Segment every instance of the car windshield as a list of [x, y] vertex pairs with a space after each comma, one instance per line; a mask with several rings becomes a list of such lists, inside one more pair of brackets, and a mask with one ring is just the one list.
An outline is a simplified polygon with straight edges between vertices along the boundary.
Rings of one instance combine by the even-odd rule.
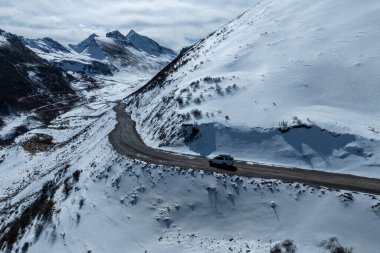
[[233, 158], [231, 156], [227, 155], [221, 155], [214, 157], [214, 159], [219, 160], [233, 160]]

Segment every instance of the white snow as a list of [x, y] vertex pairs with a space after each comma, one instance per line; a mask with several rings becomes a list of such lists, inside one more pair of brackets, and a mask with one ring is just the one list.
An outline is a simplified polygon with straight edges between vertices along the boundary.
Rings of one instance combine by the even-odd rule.
[[[27, 46], [41, 57], [52, 62], [57, 64], [67, 71], [82, 72], [90, 76], [101, 74], [96, 72], [109, 70], [114, 74], [120, 71], [123, 72], [129, 71], [134, 76], [142, 72], [147, 73], [152, 76], [160, 70], [176, 56], [170, 51], [164, 51], [159, 55], [150, 54], [136, 48], [131, 45], [119, 45], [116, 40], [103, 36], [92, 34], [77, 45], [69, 45], [69, 48], [63, 48], [69, 52], [57, 50], [48, 43], [42, 39], [32, 40], [25, 39]], [[143, 37], [152, 43], [154, 42], [146, 37]], [[108, 54], [109, 50], [112, 54]], [[117, 50], [114, 52], [111, 50]], [[103, 50], [108, 50], [107, 52]]]
[[[34, 219], [14, 245], [13, 252], [29, 243], [28, 252], [225, 252], [250, 252], [267, 253], [277, 243], [292, 240], [298, 252], [323, 253], [334, 252], [326, 246], [329, 240], [357, 252], [379, 253], [380, 197], [361, 193], [340, 191], [272, 180], [231, 176], [150, 165], [118, 155], [109, 142], [108, 135], [117, 122], [112, 107], [148, 81], [154, 70], [137, 72], [126, 68], [111, 77], [95, 76], [101, 88], [88, 91], [86, 82], [73, 83], [74, 87], [83, 98], [73, 109], [61, 115], [45, 128], [38, 126], [17, 138], [14, 145], [0, 148], [0, 230], [9, 222], [20, 216], [27, 205], [33, 202], [45, 183], [58, 178], [59, 187], [54, 196], [54, 209], [51, 220]], [[150, 111], [154, 115], [167, 104], [161, 120], [150, 122], [169, 131], [171, 125], [164, 125], [174, 111], [182, 113], [195, 109], [202, 110], [204, 117], [187, 121], [197, 121], [203, 135], [187, 146], [168, 147], [179, 151], [212, 154], [221, 151], [237, 154], [243, 158], [267, 163], [304, 165], [305, 160], [317, 167], [330, 163], [328, 168], [357, 174], [380, 175], [375, 171], [379, 152], [377, 105], [374, 98], [378, 91], [372, 82], [375, 75], [376, 42], [370, 56], [371, 47], [361, 47], [365, 37], [372, 41], [375, 35], [374, 26], [378, 18], [374, 13], [379, 5], [374, 1], [358, 2], [347, 0], [308, 2], [267, 0], [198, 45], [201, 55], [195, 57], [170, 77], [172, 82], [162, 89], [150, 91], [140, 101], [144, 105], [132, 114], [138, 121], [142, 137], [151, 145], [159, 144], [151, 129], [140, 122]], [[31, 154], [23, 150], [22, 143], [39, 133], [47, 134], [53, 137], [53, 145], [48, 151]], [[191, 90], [194, 99], [203, 93], [204, 101], [179, 107], [157, 94], [160, 90], [166, 97], [172, 92], [186, 99]], [[292, 124], [293, 116], [314, 126], [310, 129], [299, 128], [280, 135], [274, 129], [280, 120], [285, 120]], [[347, 79], [364, 78], [356, 95], [344, 89], [341, 74], [334, 76], [338, 66], [347, 68]], [[358, 66], [350, 68], [347, 59], [330, 65], [332, 52], [354, 57], [361, 52], [364, 60]], [[16, 118], [7, 118], [0, 134], [2, 138], [29, 119], [27, 114]], [[68, 193], [64, 193], [65, 185], [75, 171], [81, 171], [79, 179]], [[341, 133], [339, 137], [333, 137], [331, 133], [320, 131], [318, 127]], [[315, 36], [320, 33], [327, 33], [317, 39], [327, 39], [329, 43], [315, 42]], [[295, 66], [304, 63], [290, 64], [293, 58], [303, 60], [307, 66]], [[180, 91], [199, 79], [199, 88], [194, 85], [187, 91]], [[223, 96], [216, 94], [216, 82], [223, 90]], [[366, 32], [354, 39], [355, 29]], [[331, 20], [319, 30], [321, 20]], [[364, 96], [357, 107], [355, 96]], [[320, 56], [313, 55], [314, 50], [323, 52]], [[344, 36], [350, 43], [339, 42]], [[288, 72], [282, 71], [283, 64], [288, 68]], [[363, 72], [356, 71], [356, 67], [363, 67]], [[203, 81], [208, 75], [215, 79]], [[271, 60], [266, 63], [264, 54]], [[224, 36], [224, 43], [217, 43]], [[303, 72], [303, 67], [312, 69]], [[366, 162], [369, 168], [362, 169]]]
[[[17, 138], [15, 145], [0, 150], [0, 210], [9, 210], [0, 216], [3, 225], [17, 217], [26, 205], [33, 202], [35, 195], [46, 182], [55, 178], [66, 168], [62, 181], [76, 170], [81, 170], [80, 179], [67, 196], [63, 192], [64, 182], [54, 196], [54, 211], [51, 221], [33, 220], [13, 249], [21, 248], [26, 243], [31, 243], [27, 252], [124, 252], [245, 252], [267, 253], [275, 244], [291, 239], [299, 252], [329, 252], [323, 245], [324, 241], [336, 237], [340, 244], [357, 252], [377, 253], [378, 247], [378, 228], [380, 224], [380, 197], [367, 194], [331, 191], [325, 188], [316, 188], [295, 183], [291, 184], [278, 181], [213, 174], [149, 165], [120, 156], [113, 149], [108, 140], [108, 134], [116, 124], [115, 114], [112, 109], [116, 102], [145, 83], [150, 77], [142, 74], [133, 76], [128, 73], [120, 73], [111, 78], [100, 79], [103, 88], [86, 92], [83, 83], [74, 84], [86, 99], [95, 96], [94, 102], [85, 102], [54, 120], [47, 128], [37, 128]], [[55, 146], [51, 150], [32, 155], [23, 150], [20, 144], [37, 132], [52, 135]], [[37, 237], [37, 232], [42, 225], [42, 233]], [[5, 213], [16, 209], [20, 212]], [[15, 120], [8, 120], [16, 125]]]
[[[69, 170], [82, 169], [80, 182], [68, 198], [59, 190], [57, 194], [56, 213], [51, 224], [46, 224], [43, 234], [37, 239], [33, 227], [19, 243], [34, 242], [29, 252], [40, 252], [47, 249], [51, 252], [84, 252], [93, 251], [119, 252], [127, 249], [131, 252], [243, 252], [267, 252], [277, 243], [288, 239], [293, 240], [299, 252], [330, 252], [320, 246], [323, 241], [336, 237], [343, 246], [354, 249], [354, 252], [378, 252], [378, 227], [380, 223], [379, 210], [373, 207], [380, 202], [378, 197], [371, 197], [365, 194], [356, 194], [337, 192], [294, 184], [288, 184], [277, 181], [231, 177], [220, 174], [210, 174], [151, 166], [126, 159], [115, 154], [105, 139], [92, 146], [92, 151], [74, 162]], [[353, 196], [353, 202], [344, 196]], [[80, 200], [84, 204], [80, 208]]]
[[0, 35], [0, 47], [4, 46], [8, 44], [8, 41], [6, 37]]
[[[261, 2], [241, 16], [196, 45], [192, 51], [186, 53], [177, 70], [156, 88], [137, 97], [139, 101], [137, 108], [130, 108], [140, 132], [146, 142], [155, 147], [179, 151], [210, 155], [227, 152], [241, 159], [298, 167], [338, 171], [380, 177], [380, 102], [379, 76], [380, 56], [379, 32], [380, 16], [375, 14], [380, 8], [380, 1], [359, 2], [355, 0], [319, 1], [272, 0]], [[313, 135], [310, 141], [299, 139], [303, 147], [299, 150], [280, 133], [267, 135], [279, 126], [280, 121], [290, 126], [302, 123], [340, 134], [348, 134], [356, 138], [340, 147], [330, 145], [334, 138], [327, 138], [326, 147], [315, 145], [314, 141], [323, 138], [325, 133], [318, 131], [291, 130], [290, 134], [301, 136]], [[206, 143], [215, 138], [215, 145], [205, 153], [187, 146], [177, 136], [182, 124], [195, 122], [206, 130], [210, 123], [214, 126], [213, 132], [201, 132], [201, 142]], [[355, 145], [364, 152], [354, 154], [346, 152], [346, 144]], [[192, 115], [193, 110], [199, 110], [203, 116], [197, 117]], [[166, 132], [166, 138], [160, 139], [162, 132]]]
[[4, 140], [11, 138], [12, 135], [16, 127], [23, 125], [25, 123], [27, 116], [25, 115], [21, 115], [16, 117], [17, 116], [3, 118], [4, 122], [4, 126], [0, 128], [0, 138]]

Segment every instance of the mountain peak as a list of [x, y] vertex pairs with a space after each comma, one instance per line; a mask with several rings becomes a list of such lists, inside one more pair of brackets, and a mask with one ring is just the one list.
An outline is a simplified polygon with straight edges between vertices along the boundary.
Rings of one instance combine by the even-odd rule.
[[116, 30], [111, 32], [106, 33], [106, 37], [111, 38], [113, 38], [119, 40], [125, 40], [126, 38], [120, 31]]
[[151, 55], [158, 56], [162, 54], [167, 54], [176, 55], [176, 53], [170, 49], [160, 46], [157, 42], [153, 40], [148, 37], [138, 34], [135, 30], [131, 30], [130, 31], [125, 38], [126, 38], [128, 43], [137, 49], [145, 52]]
[[[128, 37], [132, 36], [136, 34], [139, 35], [138, 33], [136, 33], [132, 28], [132, 31], [131, 29], [129, 33], [128, 33], [126, 37]], [[141, 36], [142, 35], [140, 35], [140, 36]]]
[[98, 34], [93, 33], [86, 39], [93, 39], [100, 36], [96, 35]]
[[77, 52], [77, 53], [81, 53], [85, 51], [88, 55], [99, 60], [101, 60], [105, 58], [105, 54], [104, 53], [99, 46], [95, 38], [100, 36], [96, 35], [98, 34], [93, 33], [83, 41], [76, 45], [70, 45], [68, 46]]

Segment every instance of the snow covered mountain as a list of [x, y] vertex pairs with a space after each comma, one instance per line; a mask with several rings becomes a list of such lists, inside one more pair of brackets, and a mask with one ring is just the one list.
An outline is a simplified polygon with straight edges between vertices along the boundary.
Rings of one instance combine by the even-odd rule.
[[[56, 108], [64, 105], [69, 106], [73, 100], [77, 99], [75, 92], [71, 87], [70, 83], [74, 78], [54, 65], [43, 59], [26, 47], [21, 39], [13, 34], [0, 30], [0, 103], [0, 115], [3, 116], [33, 110], [37, 112], [36, 116], [43, 120], [48, 120], [54, 118], [60, 110]], [[43, 111], [38, 110], [43, 108]]]
[[111, 76], [122, 69], [131, 72], [142, 71], [144, 72], [149, 71], [153, 74], [160, 70], [176, 56], [175, 52], [160, 45], [147, 37], [138, 34], [132, 30], [127, 36], [122, 35], [119, 31], [108, 32], [105, 37], [101, 37], [95, 34], [91, 35], [76, 45], [71, 44], [67, 47], [62, 46], [61, 44], [49, 38], [37, 39], [23, 39], [27, 46], [42, 57], [54, 63], [65, 70], [82, 73], [92, 76], [95, 75], [106, 75]]
[[140, 78], [144, 81], [147, 75], [153, 75], [174, 58], [174, 52], [163, 50], [160, 55], [151, 55], [134, 47], [130, 44], [122, 44], [115, 39], [101, 38], [94, 34], [75, 46], [66, 47], [50, 38], [36, 39], [29, 39], [0, 31], [0, 52], [1, 56], [0, 79], [0, 111], [1, 115], [0, 126], [0, 144], [11, 144], [16, 137], [29, 129], [37, 127], [48, 122], [59, 114], [67, 110], [76, 102], [82, 101], [80, 97], [76, 96], [73, 87], [78, 83], [87, 83], [83, 85], [84, 89], [101, 88], [103, 84], [111, 85], [116, 81], [126, 86], [119, 91], [132, 89], [129, 74], [134, 79]]
[[[130, 110], [145, 141], [156, 147], [206, 155], [223, 152], [232, 154], [241, 159], [308, 168], [336, 170], [365, 175], [380, 176], [380, 120], [379, 85], [380, 47], [378, 43], [380, 16], [375, 14], [380, 8], [379, 1], [358, 2], [354, 0], [320, 1], [269, 0], [258, 2], [256, 6], [188, 49], [140, 90], [129, 100]], [[194, 141], [184, 142], [190, 131], [198, 133]]]
[[0, 252], [26, 252], [30, 253], [49, 252], [65, 253], [70, 252], [200, 252], [204, 253], [251, 252], [265, 253], [274, 252], [346, 253], [353, 252], [378, 253], [378, 228], [380, 224], [380, 197], [367, 194], [332, 190], [327, 188], [270, 180], [232, 176], [219, 173], [209, 173], [148, 164], [117, 154], [110, 143], [107, 135], [115, 128], [116, 118], [113, 108], [116, 102], [146, 83], [152, 77], [147, 74], [144, 78], [128, 74], [120, 83], [120, 75], [115, 75], [113, 80], [99, 79], [99, 89], [86, 89], [86, 81], [75, 82], [73, 86], [84, 101], [52, 121], [49, 125], [32, 129], [16, 138], [13, 145], [0, 148]]
[[40, 39], [29, 39], [21, 37], [24, 41], [24, 43], [30, 47], [41, 51], [47, 53], [57, 53], [59, 52], [68, 53], [71, 51], [65, 47], [58, 42], [52, 39], [47, 37]]
[[[0, 144], [0, 253], [132, 252], [277, 253], [379, 253], [380, 196], [270, 179], [250, 178], [210, 172], [151, 164], [120, 155], [113, 147], [108, 136], [118, 123], [114, 107], [122, 101], [127, 102], [144, 140], [154, 146], [205, 155], [225, 151], [240, 157], [259, 161], [321, 168], [322, 161], [343, 171], [379, 177], [379, 129], [376, 79], [378, 15], [380, 4], [374, 1], [335, 0], [329, 1], [268, 0], [258, 5], [192, 47], [182, 50], [179, 56], [157, 74], [160, 69], [174, 57], [173, 53], [142, 36], [112, 32], [103, 37], [92, 35], [79, 44], [66, 47], [50, 39], [28, 40], [0, 31], [0, 102], [13, 103], [20, 107], [30, 100], [44, 108], [58, 104], [59, 115], [43, 124], [33, 124], [34, 112], [18, 113], [12, 116], [0, 116], [0, 138], [18, 132], [11, 142]], [[12, 91], [21, 88], [33, 88], [22, 97]], [[60, 104], [71, 95], [75, 104]], [[34, 93], [47, 95], [42, 99], [34, 97]], [[61, 66], [66, 72], [50, 63]], [[49, 92], [57, 88], [59, 92]]]

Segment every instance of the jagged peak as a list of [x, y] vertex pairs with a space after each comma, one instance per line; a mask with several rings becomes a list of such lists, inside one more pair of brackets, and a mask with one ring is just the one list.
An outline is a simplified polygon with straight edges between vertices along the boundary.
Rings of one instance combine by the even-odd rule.
[[92, 39], [96, 37], [99, 37], [97, 34], [93, 33], [87, 38]]
[[128, 33], [126, 37], [129, 37], [136, 34], [137, 35], [138, 35], [142, 36], [136, 32], [132, 29], [131, 29], [129, 33]]
[[125, 37], [120, 31], [116, 30], [111, 32], [106, 33], [106, 37], [110, 38], [119, 39], [117, 40], [122, 40], [126, 39], [126, 35]]

